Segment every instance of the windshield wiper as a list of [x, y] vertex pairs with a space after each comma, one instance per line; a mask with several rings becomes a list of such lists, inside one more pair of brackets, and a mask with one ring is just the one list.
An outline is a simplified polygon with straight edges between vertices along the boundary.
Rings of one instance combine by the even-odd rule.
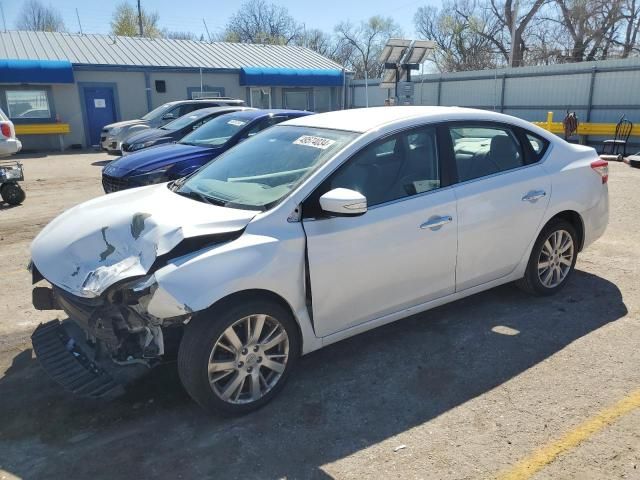
[[185, 191], [179, 191], [178, 189], [175, 193], [192, 199], [213, 205], [221, 206], [225, 206], [226, 202], [203, 194], [193, 190]]

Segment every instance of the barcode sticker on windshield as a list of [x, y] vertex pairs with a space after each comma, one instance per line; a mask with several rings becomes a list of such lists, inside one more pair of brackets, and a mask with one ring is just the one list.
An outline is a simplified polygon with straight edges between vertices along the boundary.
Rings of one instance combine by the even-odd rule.
[[310, 136], [306, 135], [300, 137], [293, 142], [293, 144], [303, 145], [312, 147], [325, 150], [336, 142], [330, 139], [314, 136]]
[[242, 126], [247, 122], [245, 122], [238, 120], [233, 119], [226, 122], [230, 125], [237, 126]]

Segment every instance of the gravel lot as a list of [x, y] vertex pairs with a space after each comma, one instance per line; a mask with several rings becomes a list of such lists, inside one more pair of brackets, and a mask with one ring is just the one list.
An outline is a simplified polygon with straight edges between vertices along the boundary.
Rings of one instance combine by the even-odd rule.
[[[542, 447], [573, 431], [578, 425], [640, 388], [640, 331], [638, 327], [640, 299], [640, 171], [618, 163], [610, 166], [611, 219], [606, 235], [579, 256], [575, 277], [559, 297], [540, 299], [529, 297], [509, 285], [421, 314], [337, 344], [303, 358], [283, 393], [263, 410], [238, 419], [207, 418], [183, 392], [172, 364], [154, 372], [121, 398], [109, 403], [80, 399], [63, 392], [42, 372], [30, 349], [29, 334], [38, 323], [54, 318], [56, 312], [35, 312], [30, 305], [30, 279], [26, 269], [29, 242], [48, 221], [68, 207], [102, 193], [99, 181], [101, 166], [110, 158], [103, 153], [24, 157], [27, 198], [23, 206], [0, 210], [0, 478], [92, 478], [96, 479], [139, 478], [437, 478], [442, 479], [493, 478]], [[640, 409], [633, 409], [540, 469], [533, 478], [591, 479], [640, 478]]]

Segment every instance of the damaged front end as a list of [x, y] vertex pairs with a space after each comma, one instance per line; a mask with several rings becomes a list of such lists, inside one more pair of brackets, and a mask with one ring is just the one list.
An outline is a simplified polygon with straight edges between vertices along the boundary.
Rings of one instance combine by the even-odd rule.
[[[76, 296], [58, 287], [38, 286], [33, 289], [33, 303], [36, 309], [43, 310], [62, 309], [70, 318], [61, 322], [57, 320], [39, 326], [32, 335], [34, 351], [43, 368], [61, 385], [74, 393], [90, 397], [116, 396], [122, 392], [125, 385], [145, 374], [149, 369], [161, 363], [166, 358], [167, 336], [181, 336], [181, 328], [191, 317], [189, 312], [174, 317], [160, 319], [148, 313], [148, 305], [158, 287], [153, 274], [116, 283], [98, 297], [88, 298]], [[42, 280], [35, 266], [31, 265], [34, 282]]]

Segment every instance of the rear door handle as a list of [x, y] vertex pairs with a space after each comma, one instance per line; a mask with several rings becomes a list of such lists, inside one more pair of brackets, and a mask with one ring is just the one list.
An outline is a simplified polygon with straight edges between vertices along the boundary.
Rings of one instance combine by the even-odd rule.
[[546, 192], [543, 190], [533, 190], [531, 191], [530, 191], [522, 197], [521, 201], [527, 201], [531, 203], [534, 203], [540, 199], [546, 196]]
[[452, 222], [452, 216], [448, 215], [443, 216], [436, 216], [432, 217], [424, 223], [420, 225], [420, 229], [427, 229], [436, 230], [446, 224]]

